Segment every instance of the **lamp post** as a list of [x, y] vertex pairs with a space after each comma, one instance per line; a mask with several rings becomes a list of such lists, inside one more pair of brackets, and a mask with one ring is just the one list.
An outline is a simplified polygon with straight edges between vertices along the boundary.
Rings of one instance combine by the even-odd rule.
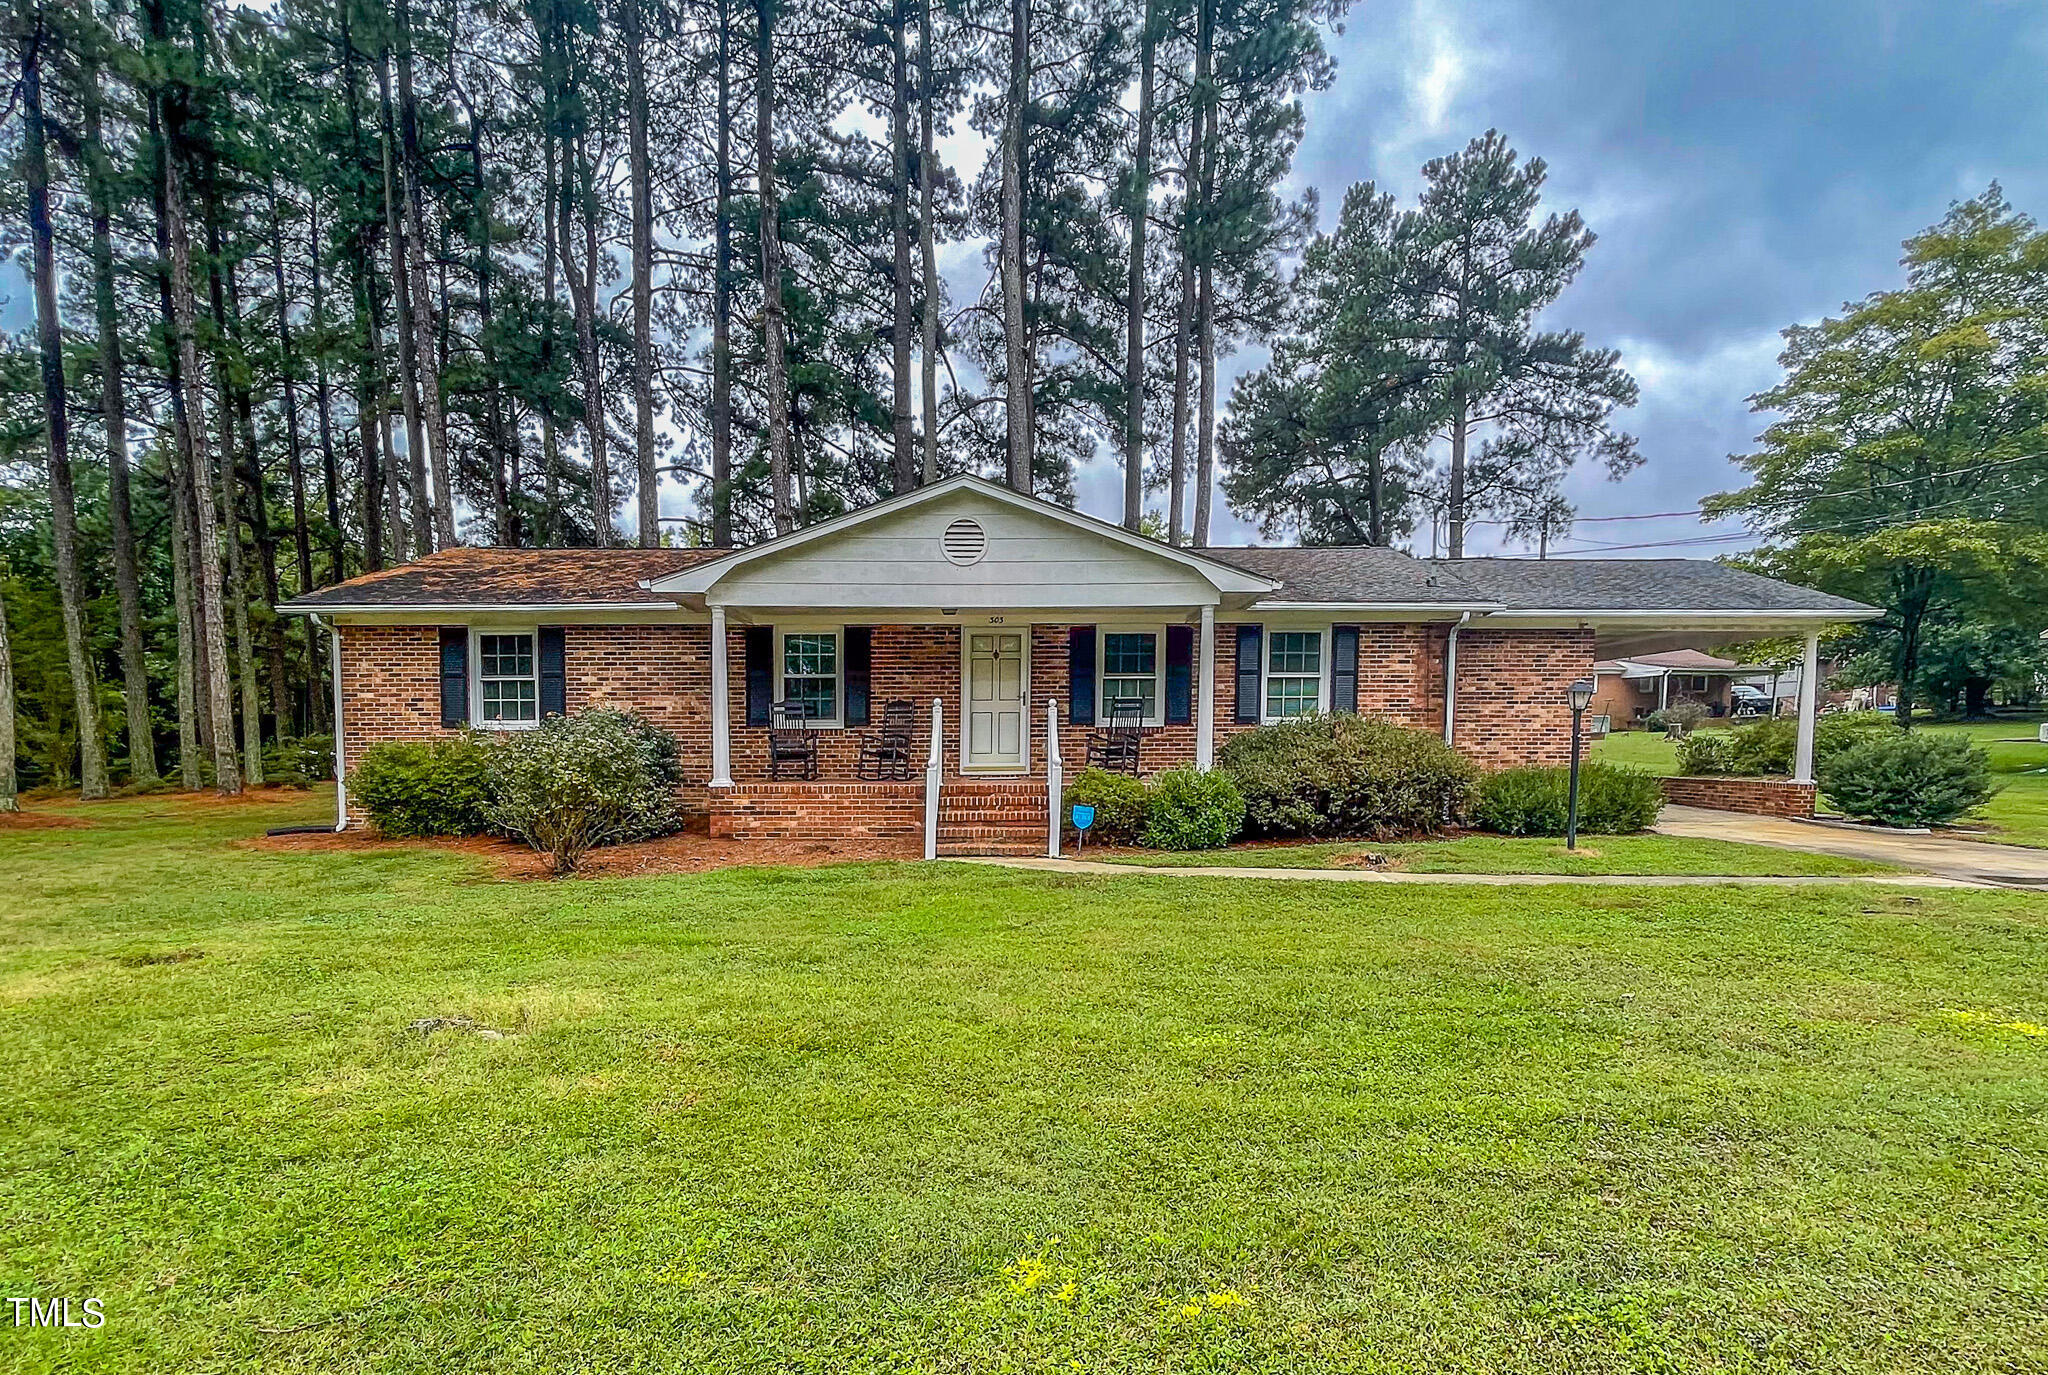
[[1567, 850], [1575, 850], [1578, 820], [1581, 751], [1583, 718], [1595, 693], [1595, 684], [1592, 680], [1582, 679], [1571, 684], [1568, 690], [1568, 699], [1572, 716], [1568, 794]]

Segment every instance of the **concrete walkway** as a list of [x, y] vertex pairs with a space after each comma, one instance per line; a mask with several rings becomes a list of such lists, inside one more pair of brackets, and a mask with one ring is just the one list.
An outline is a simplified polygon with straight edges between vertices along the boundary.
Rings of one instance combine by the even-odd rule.
[[1060, 874], [1319, 881], [1374, 884], [1469, 885], [1496, 887], [1551, 886], [1684, 887], [1710, 886], [1821, 887], [1868, 884], [1896, 887], [1952, 889], [1989, 887], [1989, 883], [1946, 875], [1920, 874], [1854, 876], [1577, 875], [1418, 873], [1361, 869], [1261, 868], [1235, 866], [1145, 866], [1049, 857], [959, 857], [958, 862]]
[[1665, 806], [1655, 830], [1669, 836], [1730, 841], [1889, 863], [1975, 884], [2006, 886], [2048, 886], [2048, 850], [1959, 839], [1937, 835], [1892, 833], [1691, 807]]

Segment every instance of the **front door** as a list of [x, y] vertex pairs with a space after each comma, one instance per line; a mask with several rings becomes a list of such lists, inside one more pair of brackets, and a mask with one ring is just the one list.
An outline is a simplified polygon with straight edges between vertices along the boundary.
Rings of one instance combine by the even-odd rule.
[[1022, 769], [1024, 765], [1025, 715], [1025, 641], [1022, 632], [982, 631], [967, 634], [966, 691], [966, 746], [963, 766], [968, 769]]

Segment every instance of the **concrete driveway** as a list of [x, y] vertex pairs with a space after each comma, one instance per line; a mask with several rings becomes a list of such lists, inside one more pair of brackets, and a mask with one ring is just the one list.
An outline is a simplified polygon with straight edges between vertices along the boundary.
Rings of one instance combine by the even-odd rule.
[[1734, 841], [1882, 862], [1954, 878], [2013, 886], [2048, 886], [2048, 850], [1935, 836], [1893, 833], [1692, 807], [1666, 806], [1654, 830], [1665, 835]]

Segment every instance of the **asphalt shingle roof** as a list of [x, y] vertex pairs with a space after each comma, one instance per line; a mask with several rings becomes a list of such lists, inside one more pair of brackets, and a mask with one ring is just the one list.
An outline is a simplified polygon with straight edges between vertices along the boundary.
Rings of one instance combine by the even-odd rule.
[[663, 577], [728, 552], [710, 549], [516, 549], [461, 547], [446, 549], [417, 560], [326, 587], [284, 604], [283, 611], [317, 611], [327, 607], [492, 606], [597, 604], [643, 602], [653, 606], [672, 606], [675, 599], [640, 588], [640, 581]]
[[1412, 557], [1395, 549], [1371, 546], [1293, 548], [1213, 547], [1200, 551], [1207, 556], [1282, 583], [1281, 590], [1261, 600], [1291, 602], [1368, 603], [1469, 606], [1494, 600], [1452, 571]]
[[1432, 561], [1511, 609], [1591, 611], [1836, 611], [1854, 613], [1871, 610], [1864, 604], [1703, 560], [1669, 559], [1561, 559], [1470, 558]]

